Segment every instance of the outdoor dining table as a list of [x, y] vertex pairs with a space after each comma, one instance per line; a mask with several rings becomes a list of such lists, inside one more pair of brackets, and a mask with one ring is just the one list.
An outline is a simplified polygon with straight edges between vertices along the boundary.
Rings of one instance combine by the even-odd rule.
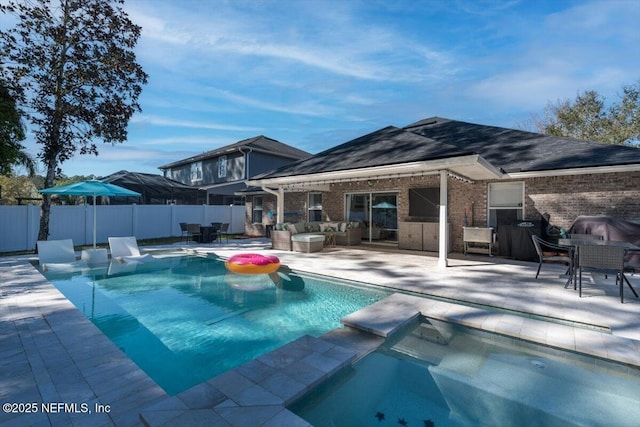
[[[601, 246], [620, 247], [625, 248], [625, 256], [628, 251], [640, 251], [640, 247], [632, 243], [624, 241], [600, 240], [588, 240], [580, 239], [562, 238], [558, 240], [558, 244], [572, 248], [573, 258], [572, 269], [568, 283], [573, 280], [575, 291], [576, 287], [577, 276], [576, 272], [579, 267], [579, 256], [580, 246], [595, 245]], [[627, 280], [627, 283], [635, 295], [638, 296], [634, 289], [626, 278], [622, 277], [620, 280]]]
[[214, 226], [200, 226], [200, 230], [201, 234], [199, 241], [202, 243], [211, 243], [218, 239], [218, 230], [219, 229]]

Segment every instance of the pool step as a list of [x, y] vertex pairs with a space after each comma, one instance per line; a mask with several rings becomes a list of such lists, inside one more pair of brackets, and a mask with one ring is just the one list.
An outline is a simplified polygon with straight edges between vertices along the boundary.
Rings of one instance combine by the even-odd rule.
[[248, 308], [244, 308], [242, 309], [236, 310], [216, 317], [208, 320], [204, 322], [206, 325], [212, 325], [220, 322], [229, 318], [237, 316], [246, 312], [250, 310]]

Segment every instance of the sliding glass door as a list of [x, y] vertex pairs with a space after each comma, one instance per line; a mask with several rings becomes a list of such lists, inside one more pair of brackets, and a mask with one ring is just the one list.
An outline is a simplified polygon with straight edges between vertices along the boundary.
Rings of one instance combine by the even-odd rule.
[[391, 243], [397, 243], [398, 230], [397, 203], [397, 194], [385, 192], [372, 192], [368, 193], [355, 193], [346, 195], [346, 216], [349, 221], [359, 221], [363, 230], [362, 237], [364, 241], [368, 242]]

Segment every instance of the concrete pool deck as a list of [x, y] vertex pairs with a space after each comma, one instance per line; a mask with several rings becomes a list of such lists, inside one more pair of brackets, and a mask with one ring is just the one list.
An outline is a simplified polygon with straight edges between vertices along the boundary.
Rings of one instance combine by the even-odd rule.
[[[453, 254], [446, 271], [437, 269], [437, 259], [422, 253], [365, 247], [333, 248], [317, 253], [271, 251], [269, 242], [263, 239], [231, 241], [225, 244], [189, 245], [189, 249], [226, 257], [239, 252], [263, 251], [277, 255], [290, 269], [349, 279], [434, 296], [439, 300], [427, 300], [405, 295], [397, 295], [345, 318], [343, 322], [353, 327], [333, 331], [319, 338], [303, 337], [275, 351], [173, 397], [168, 396], [30, 265], [28, 256], [1, 258], [0, 264], [0, 402], [16, 404], [0, 414], [0, 425], [67, 425], [116, 426], [145, 425], [295, 426], [309, 425], [285, 409], [287, 405], [339, 369], [379, 345], [385, 335], [421, 314], [539, 343], [618, 361], [635, 369], [640, 367], [640, 301], [627, 291], [622, 305], [612, 278], [594, 277], [595, 284], [588, 284], [581, 299], [573, 289], [565, 289], [562, 266], [544, 265], [539, 279], [534, 279], [537, 263]], [[630, 276], [636, 289], [640, 288], [640, 278]], [[561, 320], [567, 323], [547, 322], [545, 318]]]

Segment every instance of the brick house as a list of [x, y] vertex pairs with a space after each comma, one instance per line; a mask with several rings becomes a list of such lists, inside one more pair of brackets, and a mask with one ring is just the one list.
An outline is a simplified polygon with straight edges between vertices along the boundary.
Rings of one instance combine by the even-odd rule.
[[[413, 249], [434, 250], [426, 241], [417, 244], [408, 230], [415, 230], [416, 224], [437, 224], [438, 235], [448, 235], [437, 243], [441, 264], [446, 265], [446, 249], [463, 250], [463, 226], [492, 227], [499, 233], [519, 221], [544, 222], [543, 214], [547, 214], [553, 225], [568, 228], [579, 215], [606, 215], [640, 222], [640, 150], [634, 147], [605, 145], [600, 143], [469, 123], [434, 117], [400, 128], [389, 126], [278, 169], [251, 178], [248, 183], [271, 194], [262, 200], [262, 209], [277, 211], [277, 222], [285, 222], [285, 213], [296, 213], [301, 220], [311, 221], [326, 220], [360, 220], [369, 226], [363, 236], [363, 241]], [[247, 217], [251, 219], [252, 199], [247, 197]], [[255, 232], [259, 227], [248, 222], [247, 229]]]

